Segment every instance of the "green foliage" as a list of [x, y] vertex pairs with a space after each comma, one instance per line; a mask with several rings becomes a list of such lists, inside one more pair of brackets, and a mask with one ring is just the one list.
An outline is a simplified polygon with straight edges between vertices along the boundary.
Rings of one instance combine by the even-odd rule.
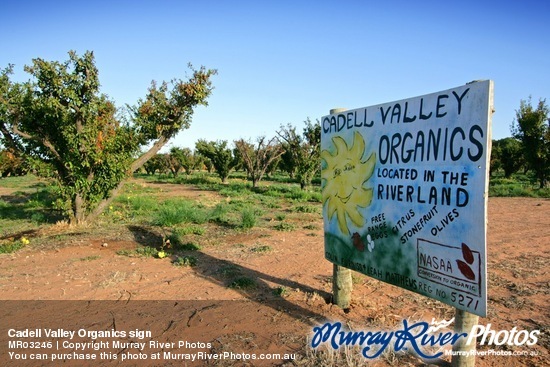
[[181, 170], [185, 170], [188, 175], [197, 167], [197, 160], [189, 148], [172, 147], [169, 154], [167, 155], [165, 159], [170, 170], [175, 177], [179, 174]]
[[171, 263], [175, 266], [186, 267], [192, 267], [197, 265], [198, 261], [195, 257], [191, 256], [177, 256], [175, 260]]
[[16, 241], [11, 241], [1, 244], [0, 245], [0, 254], [6, 254], [15, 252], [19, 250], [25, 246], [20, 239]]
[[256, 211], [253, 207], [247, 206], [241, 212], [241, 227], [244, 229], [249, 229], [253, 228], [256, 224]]
[[91, 255], [79, 259], [79, 261], [85, 262], [87, 261], [91, 261], [100, 259], [102, 257], [99, 255]]
[[489, 196], [494, 197], [527, 197], [550, 198], [550, 188], [539, 188], [533, 185], [533, 180], [534, 174], [523, 174], [517, 173], [508, 178], [502, 176], [492, 177], [489, 184]]
[[157, 209], [158, 205], [158, 201], [154, 198], [150, 196], [139, 195], [135, 196], [128, 196], [121, 198], [120, 202], [122, 202], [128, 205], [130, 210], [137, 214], [151, 213]]
[[521, 144], [519, 140], [510, 137], [494, 141], [493, 140], [491, 155], [491, 173], [500, 168], [504, 169], [504, 175], [508, 178], [519, 170], [525, 163], [523, 156], [523, 152]]
[[525, 160], [529, 169], [533, 171], [541, 189], [547, 186], [550, 179], [550, 120], [549, 118], [550, 110], [545, 100], [540, 99], [536, 108], [532, 107], [531, 97], [528, 101], [522, 100], [520, 103], [520, 109], [516, 111], [516, 119], [512, 126], [512, 133], [515, 138], [521, 141]]
[[[77, 223], [94, 220], [109, 203], [120, 188], [123, 181], [146, 162], [179, 131], [189, 127], [194, 110], [197, 105], [205, 105], [212, 88], [210, 78], [216, 71], [202, 68], [193, 71], [193, 75], [187, 81], [173, 80], [171, 85], [164, 82], [159, 85], [153, 81], [146, 98], [130, 109], [131, 116], [120, 116], [114, 103], [105, 95], [100, 93], [98, 73], [92, 51], [80, 56], [71, 50], [68, 61], [62, 62], [34, 59], [32, 65], [24, 67], [33, 79], [23, 83], [13, 83], [8, 79], [13, 70], [11, 66], [0, 72], [0, 130], [3, 144], [14, 151], [27, 153], [34, 163], [40, 162], [40, 174], [54, 178], [58, 183], [60, 199], [59, 206], [65, 209], [72, 222]], [[149, 146], [148, 151], [136, 158], [140, 148]]]
[[292, 208], [292, 211], [302, 213], [319, 213], [321, 208], [316, 206], [308, 205], [297, 205]]
[[296, 227], [292, 224], [290, 223], [282, 222], [275, 225], [274, 228], [275, 229], [279, 231], [291, 231], [295, 230]]
[[233, 182], [226, 185], [228, 186], [223, 187], [219, 190], [219, 194], [228, 197], [232, 198], [245, 197], [249, 195], [250, 193], [250, 188], [245, 183], [239, 182]]
[[203, 235], [206, 231], [204, 227], [193, 225], [186, 225], [186, 226], [178, 228], [174, 230], [174, 233], [179, 236], [183, 236], [191, 234], [196, 235]]
[[172, 227], [181, 223], [189, 223], [200, 224], [205, 223], [208, 219], [208, 213], [203, 209], [199, 208], [191, 202], [186, 200], [170, 200], [164, 202], [160, 207], [153, 220], [154, 225], [165, 227]]
[[125, 250], [127, 249], [119, 250], [115, 253], [120, 256], [135, 257], [157, 257], [159, 252], [156, 248], [147, 246], [140, 246], [133, 250]]
[[231, 150], [227, 146], [227, 141], [214, 141], [208, 142], [202, 139], [196, 142], [196, 152], [209, 160], [218, 174], [223, 183], [226, 183], [231, 169], [236, 163]]
[[228, 214], [230, 210], [229, 206], [225, 203], [218, 203], [213, 209], [211, 213], [210, 212], [209, 220], [216, 223], [224, 224], [228, 223]]
[[229, 288], [231, 288], [241, 290], [246, 290], [255, 289], [257, 286], [256, 282], [252, 279], [247, 277], [240, 277], [233, 281], [229, 286]]
[[157, 172], [160, 174], [158, 175], [168, 172], [170, 168], [169, 165], [170, 165], [169, 158], [167, 154], [157, 154], [152, 157], [146, 162], [145, 162], [143, 167], [147, 173], [152, 175]]
[[25, 158], [12, 149], [2, 149], [0, 152], [0, 177], [19, 176], [27, 173], [29, 168], [29, 164]]
[[285, 152], [282, 157], [284, 169], [294, 178], [295, 176], [303, 190], [310, 185], [313, 178], [320, 169], [321, 163], [320, 154], [321, 132], [321, 126], [319, 122], [313, 124], [309, 118], [305, 121], [305, 125], [302, 136], [296, 132], [296, 128], [289, 124], [285, 127], [281, 126], [280, 131], [277, 132], [279, 136], [284, 141], [283, 146]]
[[222, 265], [216, 272], [218, 274], [225, 278], [232, 278], [237, 276], [241, 274], [240, 268], [234, 264], [229, 263], [229, 264]]
[[289, 292], [287, 288], [288, 287], [280, 286], [273, 290], [273, 293], [278, 296], [285, 297], [287, 297], [289, 294]]
[[2, 179], [2, 187], [11, 187], [19, 189], [9, 195], [3, 196], [6, 200], [0, 199], [0, 236], [15, 232], [28, 230], [47, 223], [54, 223], [60, 219], [59, 213], [54, 210], [55, 187], [46, 185], [37, 181], [35, 177], [30, 176], [12, 177]]
[[318, 230], [319, 228], [319, 227], [313, 224], [310, 224], [306, 225], [302, 228], [309, 230]]
[[251, 252], [256, 253], [265, 253], [270, 252], [274, 249], [271, 246], [267, 245], [259, 245], [250, 249]]

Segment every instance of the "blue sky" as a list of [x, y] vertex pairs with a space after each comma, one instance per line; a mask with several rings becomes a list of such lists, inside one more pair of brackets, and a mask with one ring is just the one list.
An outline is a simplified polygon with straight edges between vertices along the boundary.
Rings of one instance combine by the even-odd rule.
[[70, 49], [80, 54], [93, 49], [103, 90], [120, 106], [131, 104], [144, 97], [151, 82], [186, 77], [187, 63], [219, 70], [213, 81], [215, 87], [207, 108], [197, 109], [191, 128], [180, 133], [170, 145], [193, 148], [198, 139], [217, 140], [254, 139], [262, 135], [273, 137], [281, 124], [291, 124], [301, 129], [306, 118], [318, 119], [334, 107], [358, 108], [445, 90], [477, 79], [493, 79], [495, 84], [495, 113], [493, 117], [493, 140], [511, 136], [510, 127], [521, 99], [550, 98], [550, 26], [550, 2], [546, 1], [383, 1], [162, 1], [2, 1], [0, 69], [15, 63], [14, 81], [28, 79], [22, 68], [36, 57], [64, 62]]

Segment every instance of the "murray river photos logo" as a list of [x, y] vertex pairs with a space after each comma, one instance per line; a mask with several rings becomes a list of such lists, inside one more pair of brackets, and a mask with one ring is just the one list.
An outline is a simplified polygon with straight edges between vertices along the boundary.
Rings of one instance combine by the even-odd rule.
[[[453, 320], [437, 322], [432, 319], [432, 323], [424, 322], [409, 323], [406, 319], [402, 321], [403, 329], [392, 331], [345, 331], [340, 322], [328, 322], [321, 326], [314, 327], [311, 342], [311, 347], [316, 348], [324, 344], [335, 350], [345, 346], [355, 346], [360, 347], [362, 356], [368, 359], [375, 359], [388, 349], [392, 349], [396, 352], [411, 350], [420, 357], [426, 359], [440, 358], [444, 353], [442, 347], [453, 345], [463, 338], [468, 345], [479, 341], [479, 345], [498, 346], [505, 345], [514, 346], [534, 346], [538, 341], [539, 330], [528, 331], [524, 330], [519, 330], [515, 327], [510, 330], [492, 330], [491, 324], [483, 325], [476, 325], [467, 333], [459, 333], [441, 330], [452, 324]], [[437, 351], [433, 354], [429, 351], [429, 347], [436, 347]]]

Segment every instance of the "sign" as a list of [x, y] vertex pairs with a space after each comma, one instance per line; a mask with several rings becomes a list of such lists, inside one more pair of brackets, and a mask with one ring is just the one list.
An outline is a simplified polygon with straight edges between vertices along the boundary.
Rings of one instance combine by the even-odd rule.
[[322, 194], [325, 235], [325, 257], [332, 262], [389, 283], [438, 300], [455, 307], [482, 316], [486, 316], [486, 223], [491, 132], [490, 127], [493, 99], [493, 81], [479, 81], [441, 92], [394, 102], [331, 114], [321, 119]]

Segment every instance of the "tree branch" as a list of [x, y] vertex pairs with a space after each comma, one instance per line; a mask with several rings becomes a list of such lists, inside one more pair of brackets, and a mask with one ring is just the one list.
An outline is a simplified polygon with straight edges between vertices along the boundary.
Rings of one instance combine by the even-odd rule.
[[129, 172], [130, 174], [134, 172], [141, 167], [163, 147], [168, 141], [169, 137], [163, 134], [153, 145], [149, 150], [133, 162], [130, 168]]
[[7, 129], [4, 122], [0, 122], [0, 131], [4, 137], [5, 141], [9, 148], [13, 149], [13, 150], [19, 154], [22, 150], [22, 148], [18, 141], [14, 138], [13, 134]]
[[57, 151], [53, 145], [47, 138], [43, 137], [39, 138], [28, 134], [24, 132], [19, 130], [15, 122], [12, 125], [12, 129], [14, 133], [15, 133], [23, 138], [36, 141], [43, 144], [46, 147], [52, 152], [57, 159], [61, 161], [62, 159], [60, 155]]

